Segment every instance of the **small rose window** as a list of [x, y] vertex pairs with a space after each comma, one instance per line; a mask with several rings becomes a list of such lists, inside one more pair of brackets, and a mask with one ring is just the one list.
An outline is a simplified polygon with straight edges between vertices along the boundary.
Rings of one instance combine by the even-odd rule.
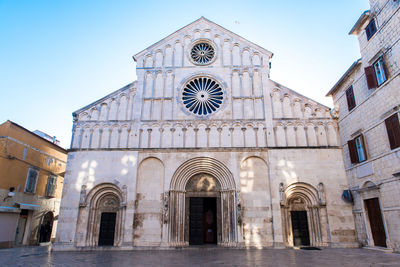
[[215, 50], [213, 46], [210, 44], [206, 42], [202, 42], [195, 44], [192, 48], [190, 54], [191, 59], [196, 63], [200, 65], [205, 65], [211, 63], [214, 58], [215, 54]]

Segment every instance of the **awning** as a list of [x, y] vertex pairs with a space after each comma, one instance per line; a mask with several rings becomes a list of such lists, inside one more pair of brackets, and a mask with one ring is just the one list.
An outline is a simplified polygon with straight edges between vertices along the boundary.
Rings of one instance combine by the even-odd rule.
[[0, 212], [13, 213], [20, 213], [20, 209], [15, 207], [4, 206], [0, 206]]
[[40, 206], [38, 205], [33, 204], [21, 203], [15, 202], [15, 205], [21, 209], [34, 210], [40, 210]]

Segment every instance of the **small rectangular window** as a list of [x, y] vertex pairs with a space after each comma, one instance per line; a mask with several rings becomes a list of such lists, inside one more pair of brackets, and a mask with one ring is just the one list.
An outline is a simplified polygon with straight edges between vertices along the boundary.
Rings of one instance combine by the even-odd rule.
[[400, 147], [400, 125], [397, 113], [395, 114], [394, 114], [385, 120], [385, 123], [389, 140], [391, 150], [392, 149], [396, 149], [394, 148]]
[[28, 172], [27, 177], [25, 188], [25, 190], [24, 191], [28, 193], [35, 193], [37, 181], [39, 173], [39, 172], [37, 169], [33, 168], [29, 168]]
[[383, 56], [381, 56], [374, 64], [374, 69], [375, 71], [377, 84], [378, 86], [384, 83], [387, 79], [387, 71], [385, 63]]
[[358, 159], [358, 162], [362, 162], [366, 160], [365, 148], [364, 145], [363, 136], [361, 135], [357, 137], [356, 136], [355, 141], [356, 147]]
[[367, 26], [365, 30], [366, 32], [367, 40], [371, 40], [370, 39], [376, 32], [376, 26], [375, 21], [376, 20], [372, 19]]
[[359, 163], [365, 161], [367, 158], [366, 152], [363, 135], [360, 135], [355, 138], [351, 140], [348, 141], [348, 146], [350, 157], [351, 163]]
[[354, 95], [353, 86], [350, 86], [346, 91], [347, 105], [348, 103], [348, 110], [351, 111], [356, 105], [355, 99]]
[[382, 54], [374, 64], [365, 68], [365, 73], [367, 81], [368, 89], [372, 89], [376, 88], [385, 82], [388, 78], [388, 73], [385, 62], [384, 56]]
[[46, 191], [46, 196], [49, 197], [54, 197], [55, 195], [56, 186], [57, 182], [57, 176], [51, 174], [50, 176], [49, 174], [48, 181]]

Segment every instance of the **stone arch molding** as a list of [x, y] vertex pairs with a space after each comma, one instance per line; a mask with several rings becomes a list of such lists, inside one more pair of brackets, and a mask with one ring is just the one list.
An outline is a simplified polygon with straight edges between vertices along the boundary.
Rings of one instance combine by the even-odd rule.
[[315, 206], [319, 204], [318, 197], [318, 192], [313, 186], [306, 183], [303, 183], [299, 182], [289, 185], [285, 190], [285, 201], [284, 203], [286, 206], [290, 204], [290, 201], [294, 198], [299, 197], [305, 200], [307, 205], [310, 206]]
[[301, 182], [297, 182], [285, 187], [283, 183], [280, 184], [281, 210], [282, 214], [282, 221], [284, 233], [284, 242], [286, 246], [294, 246], [292, 225], [291, 218], [291, 211], [307, 211], [307, 217], [310, 242], [311, 246], [329, 246], [329, 233], [328, 231], [329, 225], [327, 214], [324, 186], [322, 182], [318, 184], [317, 188], [309, 184]]
[[215, 159], [207, 157], [197, 157], [184, 162], [175, 172], [171, 180], [167, 203], [166, 212], [169, 219], [167, 220], [169, 231], [169, 246], [188, 246], [189, 242], [187, 233], [188, 227], [188, 210], [187, 208], [189, 195], [186, 191], [186, 186], [190, 179], [199, 174], [205, 174], [210, 175], [219, 182], [219, 187], [215, 195], [220, 203], [220, 209], [219, 213], [220, 218], [218, 234], [218, 245], [229, 247], [233, 247], [237, 245], [238, 237], [237, 210], [236, 210], [238, 195], [235, 182], [232, 174], [224, 164]]
[[126, 198], [127, 187], [124, 185], [121, 190], [117, 185], [110, 183], [101, 183], [92, 188], [86, 196], [86, 186], [82, 185], [79, 207], [78, 221], [76, 235], [76, 246], [88, 246], [92, 247], [98, 245], [100, 225], [101, 212], [117, 212], [114, 241], [114, 246], [119, 246], [122, 244], [123, 236], [123, 224], [125, 220]]
[[235, 190], [236, 188], [235, 182], [232, 174], [228, 168], [224, 164], [217, 160], [212, 158], [204, 157], [198, 157], [189, 160], [182, 164], [175, 172], [172, 178], [170, 186], [170, 190], [185, 191], [185, 187], [188, 181], [195, 175], [201, 173], [206, 173], [211, 175], [217, 179], [220, 182], [222, 190]]

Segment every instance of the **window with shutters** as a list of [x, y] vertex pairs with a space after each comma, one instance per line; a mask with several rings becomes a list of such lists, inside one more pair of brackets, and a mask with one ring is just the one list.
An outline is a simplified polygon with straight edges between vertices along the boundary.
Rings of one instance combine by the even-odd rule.
[[46, 196], [49, 197], [54, 197], [55, 195], [56, 186], [57, 180], [57, 176], [51, 174], [50, 176], [49, 174], [47, 185], [46, 192]]
[[373, 64], [376, 76], [377, 84], [379, 86], [387, 80], [387, 72], [386, 67], [383, 56], [382, 56]]
[[368, 159], [367, 158], [364, 140], [363, 135], [360, 135], [355, 138], [351, 140], [348, 141], [348, 145], [351, 163], [359, 163], [364, 161]]
[[385, 82], [388, 78], [388, 72], [386, 67], [385, 60], [383, 56], [382, 56], [378, 58], [378, 59], [374, 64], [365, 68], [365, 73], [367, 81], [368, 89], [372, 89], [376, 88]]
[[365, 30], [366, 32], [367, 41], [368, 39], [369, 41], [371, 37], [375, 34], [377, 29], [376, 28], [375, 20], [373, 19], [372, 19], [367, 26]]
[[350, 86], [346, 91], [347, 105], [348, 103], [348, 110], [351, 111], [356, 105], [355, 99], [354, 95], [353, 86]]
[[385, 120], [385, 123], [389, 141], [390, 145], [390, 148], [393, 149], [400, 147], [400, 126], [399, 119], [397, 113], [394, 114]]
[[32, 168], [29, 168], [26, 181], [25, 189], [24, 191], [28, 193], [35, 193], [37, 183], [39, 172], [40, 171], [35, 168], [31, 167]]

